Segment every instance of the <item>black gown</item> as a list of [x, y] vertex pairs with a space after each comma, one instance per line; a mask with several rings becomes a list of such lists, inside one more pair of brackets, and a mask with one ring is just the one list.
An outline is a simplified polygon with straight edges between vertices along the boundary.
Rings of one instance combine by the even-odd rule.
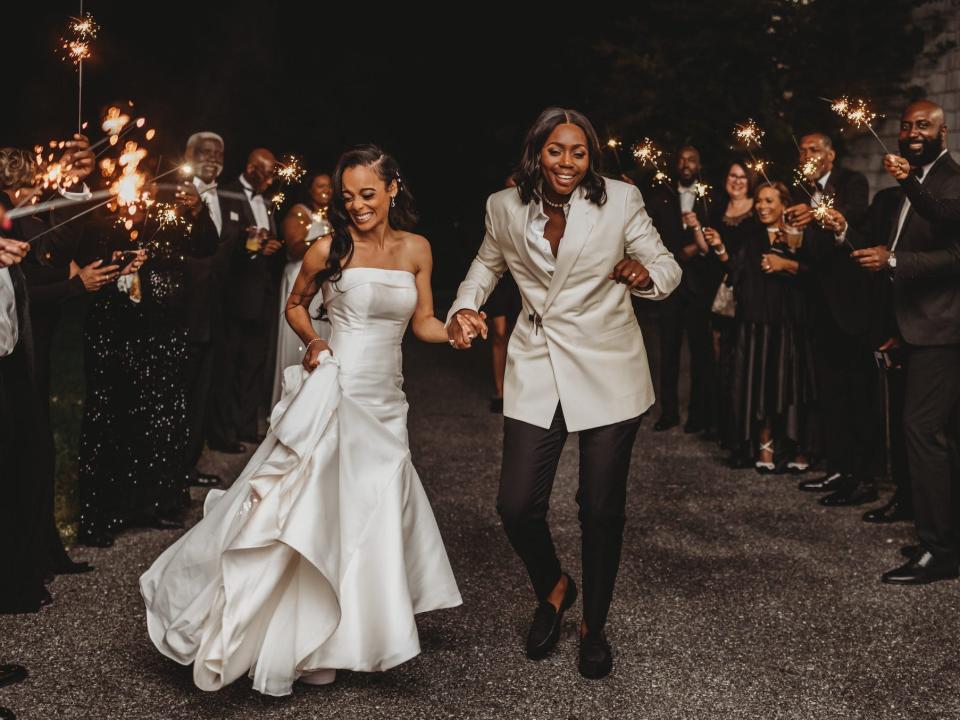
[[[806, 409], [816, 396], [812, 345], [803, 279], [807, 269], [802, 248], [795, 253], [781, 238], [772, 243], [764, 226], [755, 223], [743, 237], [743, 244], [730, 264], [730, 274], [737, 302], [736, 325], [732, 364], [732, 396], [735, 439], [744, 444], [756, 438], [759, 423], [771, 421], [775, 439], [789, 441], [795, 450], [805, 448]], [[761, 269], [762, 254], [773, 252], [800, 262], [800, 271], [796, 276], [784, 273], [767, 274]]]
[[[139, 232], [150, 257], [138, 272], [141, 301], [134, 302], [135, 291], [125, 292], [117, 282], [99, 291], [87, 315], [84, 330], [86, 397], [81, 433], [79, 472], [81, 504], [81, 536], [103, 532], [112, 533], [127, 526], [148, 525], [159, 519], [175, 517], [189, 500], [187, 474], [184, 461], [187, 444], [186, 386], [187, 346], [185, 256], [205, 257], [216, 251], [205, 235], [195, 239], [185, 226], [160, 227], [151, 217]], [[129, 237], [123, 228], [108, 227], [97, 242], [87, 245], [87, 260], [108, 256], [112, 250], [131, 248]]]

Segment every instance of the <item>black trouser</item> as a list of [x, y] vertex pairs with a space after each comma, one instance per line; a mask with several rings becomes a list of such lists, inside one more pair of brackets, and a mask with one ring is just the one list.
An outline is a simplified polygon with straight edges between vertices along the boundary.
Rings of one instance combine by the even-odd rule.
[[884, 467], [882, 449], [883, 427], [882, 396], [880, 391], [879, 372], [873, 354], [874, 349], [866, 336], [854, 336], [843, 331], [829, 318], [823, 318], [816, 329], [818, 401], [821, 422], [823, 450], [827, 462], [828, 472], [838, 472], [864, 480], [869, 480], [881, 474]]
[[702, 299], [683, 291], [662, 301], [659, 308], [660, 350], [660, 399], [662, 416], [668, 418], [679, 418], [679, 405], [678, 392], [683, 334], [686, 333], [690, 354], [690, 366], [691, 386], [687, 421], [694, 425], [711, 426], [715, 419], [710, 416], [713, 403], [711, 395], [714, 391], [712, 332], [710, 328], [710, 306]]
[[888, 417], [890, 469], [892, 480], [896, 486], [896, 499], [908, 507], [912, 507], [912, 492], [904, 431], [905, 379], [906, 371], [904, 367], [888, 369], [885, 374], [887, 395], [887, 411]]
[[[585, 620], [590, 631], [600, 631], [605, 625], [619, 565], [625, 516], [626, 485], [632, 448], [640, 422], [640, 417], [579, 432], [580, 454], [579, 488], [576, 496], [582, 533], [582, 591]], [[561, 569], [546, 519], [558, 462], [568, 434], [562, 411], [559, 405], [550, 428], [545, 429], [511, 418], [505, 418], [502, 468], [497, 507], [510, 542], [526, 566], [538, 599], [544, 601], [561, 578]]]
[[230, 367], [226, 382], [221, 399], [224, 404], [232, 403], [236, 434], [244, 439], [258, 436], [258, 411], [263, 403], [265, 382], [270, 345], [269, 330], [270, 324], [268, 318], [252, 320], [232, 318], [227, 321], [226, 333], [227, 363]]
[[186, 401], [188, 438], [185, 454], [186, 473], [192, 474], [203, 452], [209, 405], [214, 367], [214, 344], [209, 342], [201, 343], [188, 342], [187, 353]]
[[911, 345], [908, 350], [904, 427], [917, 533], [922, 545], [940, 559], [956, 561], [960, 558], [954, 497], [956, 489], [954, 483], [957, 412], [960, 401], [960, 345], [923, 347]]

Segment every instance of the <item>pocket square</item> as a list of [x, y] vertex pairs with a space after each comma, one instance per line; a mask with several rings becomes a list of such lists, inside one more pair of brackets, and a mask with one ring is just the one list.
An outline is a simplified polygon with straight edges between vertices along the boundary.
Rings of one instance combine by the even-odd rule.
[[230, 220], [233, 221], [239, 221], [239, 217], [238, 213], [234, 211], [230, 211]]

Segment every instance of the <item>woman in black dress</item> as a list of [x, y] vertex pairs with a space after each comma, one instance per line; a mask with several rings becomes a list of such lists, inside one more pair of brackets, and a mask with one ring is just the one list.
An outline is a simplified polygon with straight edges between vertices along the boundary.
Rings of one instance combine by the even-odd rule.
[[748, 227], [742, 237], [742, 245], [734, 256], [716, 229], [705, 229], [705, 236], [720, 261], [726, 263], [737, 303], [732, 370], [732, 417], [734, 421], [732, 438], [737, 444], [756, 453], [754, 465], [759, 473], [772, 472], [786, 462], [803, 463], [805, 412], [815, 393], [812, 353], [805, 298], [800, 281], [807, 269], [802, 246], [783, 221], [783, 214], [790, 201], [789, 190], [781, 183], [764, 183], [756, 193], [755, 210], [759, 223]]
[[178, 206], [158, 202], [145, 213], [123, 217], [134, 221], [126, 227], [113, 215], [103, 220], [96, 238], [84, 244], [86, 262], [99, 257], [124, 266], [132, 256], [117, 257], [138, 248], [147, 255], [141, 270], [99, 291], [87, 315], [84, 329], [86, 394], [80, 446], [81, 543], [102, 547], [112, 545], [114, 533], [126, 526], [179, 527], [178, 515], [189, 499], [184, 460], [187, 442], [186, 391], [185, 383], [187, 355], [185, 256], [206, 257], [216, 252], [217, 233], [195, 232], [192, 224], [201, 203], [192, 186], [184, 184], [177, 191]]

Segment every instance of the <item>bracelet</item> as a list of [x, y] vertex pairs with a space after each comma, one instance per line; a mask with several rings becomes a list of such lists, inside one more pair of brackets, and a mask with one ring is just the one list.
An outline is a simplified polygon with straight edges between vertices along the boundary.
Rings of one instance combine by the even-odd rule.
[[713, 249], [714, 253], [719, 256], [726, 254], [726, 248], [721, 243], [721, 245], [714, 248]]
[[317, 337], [308, 342], [308, 343], [305, 349], [308, 352], [311, 346], [315, 343], [319, 341], [323, 341], [323, 338], [319, 337]]

